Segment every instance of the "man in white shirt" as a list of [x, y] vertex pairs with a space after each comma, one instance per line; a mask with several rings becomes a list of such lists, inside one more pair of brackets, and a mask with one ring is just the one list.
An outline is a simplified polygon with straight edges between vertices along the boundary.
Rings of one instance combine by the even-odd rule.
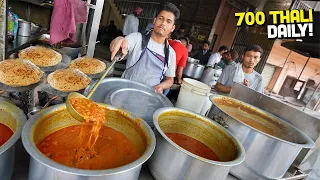
[[221, 46], [218, 50], [218, 52], [212, 54], [209, 59], [207, 65], [208, 66], [214, 67], [215, 65], [215, 64], [219, 63], [222, 57], [222, 54], [228, 51], [228, 48], [225, 46]]
[[138, 32], [139, 25], [139, 21], [138, 16], [140, 16], [140, 15], [143, 10], [142, 8], [138, 7], [136, 9], [135, 7], [133, 14], [130, 14], [126, 16], [123, 29], [123, 35], [128, 35], [134, 32]]
[[179, 9], [173, 3], [166, 3], [154, 20], [154, 29], [148, 34], [142, 34], [138, 32], [132, 33], [125, 37], [118, 37], [110, 43], [111, 59], [113, 60], [118, 51], [121, 49], [123, 55], [122, 58], [127, 55], [126, 69], [122, 76], [124, 78], [140, 82], [154, 88], [156, 92], [161, 93], [172, 86], [174, 80], [176, 67], [176, 55], [174, 50], [170, 47], [166, 38], [174, 31], [176, 21], [180, 15]]
[[263, 79], [262, 75], [255, 71], [254, 68], [259, 62], [264, 49], [257, 45], [251, 45], [253, 46], [248, 46], [244, 51], [244, 53], [242, 57], [242, 63], [239, 63], [235, 65], [227, 66], [226, 67], [223, 71], [216, 84], [215, 89], [220, 93], [230, 93], [235, 82], [236, 83], [240, 83], [258, 92], [263, 93], [264, 89], [264, 86]]

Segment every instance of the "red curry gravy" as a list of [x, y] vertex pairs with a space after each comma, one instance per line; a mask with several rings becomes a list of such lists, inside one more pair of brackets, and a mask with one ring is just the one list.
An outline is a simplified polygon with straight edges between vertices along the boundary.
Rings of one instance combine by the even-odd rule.
[[13, 131], [7, 126], [1, 123], [0, 124], [0, 146], [1, 146], [10, 139], [10, 138], [13, 134]]
[[[90, 137], [90, 131], [92, 127], [89, 125], [75, 125], [56, 131], [48, 136], [37, 145], [38, 149], [45, 155], [51, 159], [59, 163], [72, 167], [83, 169], [104, 169], [115, 168], [132, 162], [139, 158], [139, 153], [134, 144], [123, 134], [109, 127], [103, 126], [101, 127], [98, 138], [93, 147], [93, 151], [85, 146]], [[83, 129], [85, 133], [83, 137], [79, 138], [79, 134]]]
[[83, 169], [92, 169], [96, 170], [101, 169], [107, 169], [119, 167], [130, 163], [139, 158], [140, 154], [134, 144], [123, 134], [109, 127], [104, 126], [105, 116], [106, 110], [88, 99], [82, 98], [72, 98], [70, 101], [75, 110], [84, 117], [85, 121], [82, 125], [71, 126], [57, 131], [44, 138], [37, 146], [42, 153], [51, 159], [59, 163], [72, 167]]
[[207, 159], [216, 161], [220, 161], [220, 160], [213, 150], [212, 150], [208, 147], [202, 143], [195, 139], [191, 137], [187, 136], [183, 134], [173, 133], [165, 133], [170, 139], [181, 147], [192, 153]]

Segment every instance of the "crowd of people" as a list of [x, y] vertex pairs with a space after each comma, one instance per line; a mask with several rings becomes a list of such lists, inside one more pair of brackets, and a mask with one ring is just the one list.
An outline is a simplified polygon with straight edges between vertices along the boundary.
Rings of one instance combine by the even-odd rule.
[[[173, 3], [166, 3], [162, 9], [158, 13], [153, 22], [147, 25], [146, 29], [142, 32], [138, 32], [139, 21], [137, 17], [143, 12], [143, 8], [136, 8], [133, 13], [126, 16], [123, 32], [123, 36], [118, 36], [110, 43], [111, 59], [113, 59], [117, 53], [122, 52], [122, 58], [126, 59], [126, 68], [122, 76], [124, 78], [140, 82], [152, 87], [159, 93], [166, 93], [174, 83], [181, 84], [183, 76], [183, 69], [185, 68], [189, 54], [192, 50], [192, 45], [186, 33], [186, 29], [184, 25], [180, 25], [178, 30], [175, 25], [180, 16], [180, 11]], [[199, 60], [199, 63], [209, 68], [224, 69], [215, 87], [216, 90], [221, 93], [230, 93], [234, 83], [240, 83], [263, 94], [263, 77], [253, 69], [258, 63], [263, 52], [262, 48], [257, 45], [253, 45], [246, 48], [238, 63], [235, 62], [239, 57], [239, 53], [233, 49], [229, 50], [227, 46], [221, 46], [216, 53], [211, 53], [209, 49], [210, 45], [210, 41], [203, 41], [201, 48], [202, 49], [195, 53], [192, 57]]]

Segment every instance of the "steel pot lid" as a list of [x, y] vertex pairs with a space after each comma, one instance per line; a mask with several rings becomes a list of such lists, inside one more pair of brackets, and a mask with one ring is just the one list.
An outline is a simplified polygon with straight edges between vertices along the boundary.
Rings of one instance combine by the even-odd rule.
[[157, 93], [151, 93], [143, 90], [130, 88], [122, 88], [124, 89], [119, 89], [110, 93], [111, 94], [106, 97], [105, 102], [106, 103], [124, 109], [133, 113], [136, 117], [140, 117], [150, 125], [153, 126], [153, 114], [157, 109], [168, 106], [167, 103], [162, 100]]

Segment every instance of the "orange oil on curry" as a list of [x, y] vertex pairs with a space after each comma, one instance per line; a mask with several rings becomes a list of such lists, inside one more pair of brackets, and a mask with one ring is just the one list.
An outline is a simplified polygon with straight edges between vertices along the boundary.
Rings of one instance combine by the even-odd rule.
[[70, 101], [75, 110], [84, 117], [85, 121], [83, 124], [68, 127], [57, 131], [44, 138], [37, 146], [40, 151], [48, 157], [57, 162], [69, 166], [84, 169], [107, 169], [119, 167], [134, 161], [140, 157], [139, 152], [133, 143], [123, 134], [109, 127], [104, 126], [106, 109], [103, 108], [91, 101], [84, 98], [72, 98]]

